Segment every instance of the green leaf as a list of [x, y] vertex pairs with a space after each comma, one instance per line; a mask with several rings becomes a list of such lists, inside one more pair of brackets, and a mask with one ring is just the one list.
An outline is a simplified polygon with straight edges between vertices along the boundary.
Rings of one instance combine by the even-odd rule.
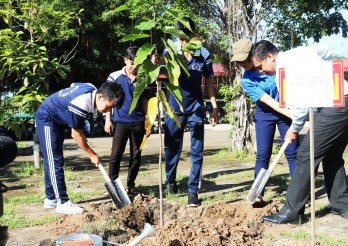
[[167, 100], [165, 93], [161, 90], [159, 93], [160, 95], [160, 99], [165, 110], [170, 118], [173, 118], [179, 128], [181, 128], [181, 124], [180, 121], [177, 116], [174, 112]]
[[143, 68], [145, 72], [146, 79], [146, 83], [149, 84], [153, 82], [157, 79], [158, 75], [159, 75], [160, 67], [159, 65], [155, 65], [148, 59], [144, 61]]
[[26, 76], [23, 81], [25, 87], [27, 87], [29, 83], [28, 80], [28, 79]]
[[137, 104], [140, 97], [147, 85], [147, 81], [144, 79], [143, 79], [145, 76], [145, 72], [143, 68], [143, 66], [140, 66], [136, 77], [136, 81], [137, 85], [134, 90], [133, 93], [133, 99], [129, 112], [130, 115], [133, 110], [134, 110]]
[[17, 93], [18, 94], [19, 94], [27, 89], [27, 87], [23, 86], [22, 86]]
[[182, 102], [182, 95], [181, 91], [180, 86], [175, 86], [171, 83], [166, 81], [162, 81], [168, 90], [170, 92], [171, 92], [174, 97], [179, 105], [181, 111], [183, 111]]
[[166, 9], [166, 13], [170, 14], [172, 16], [176, 19], [179, 17], [179, 12], [172, 9]]
[[129, 10], [129, 7], [126, 5], [122, 5], [120, 6], [113, 11], [116, 12], [120, 12], [125, 10]]
[[197, 51], [196, 50], [201, 48], [202, 47], [202, 43], [191, 43], [191, 42], [186, 44], [182, 47], [182, 51], [185, 51], [191, 53], [189, 54], [193, 54]]
[[150, 22], [141, 22], [138, 26], [137, 24], [134, 28], [138, 29], [139, 30], [145, 31], [150, 30], [156, 26], [156, 22], [148, 21]]
[[190, 72], [189, 74], [187, 62], [185, 58], [179, 54], [178, 54], [175, 56], [176, 60], [180, 66], [182, 70], [185, 74], [188, 79], [190, 76]]
[[42, 97], [39, 95], [35, 95], [35, 99], [39, 102], [42, 102]]
[[150, 37], [150, 35], [148, 34], [130, 34], [125, 36], [118, 42], [122, 42], [133, 41], [139, 39]]
[[191, 40], [190, 39], [183, 31], [171, 26], [165, 26], [163, 32], [166, 33], [173, 35], [171, 36], [176, 36], [183, 39], [187, 40]]
[[152, 52], [155, 48], [155, 46], [149, 43], [146, 43], [142, 46], [141, 46], [137, 52], [136, 56], [134, 60], [134, 65], [136, 66], [143, 63], [143, 62]]
[[[185, 27], [192, 32], [194, 31], [192, 30], [189, 22], [185, 19], [181, 17], [178, 17], [177, 20], [181, 22], [184, 26]], [[189, 40], [188, 38], [187, 40]]]
[[164, 43], [165, 47], [169, 54], [172, 58], [175, 58], [175, 56], [177, 53], [177, 49], [173, 41], [169, 39], [167, 40], [166, 40], [162, 38], [161, 39], [163, 43]]
[[13, 52], [12, 50], [5, 50], [4, 54], [2, 55], [6, 56], [10, 56]]
[[165, 55], [164, 59], [166, 63], [166, 66], [168, 74], [169, 81], [174, 85], [177, 86], [179, 85], [179, 79], [180, 73], [181, 73], [179, 64], [174, 60], [169, 57], [166, 57]]

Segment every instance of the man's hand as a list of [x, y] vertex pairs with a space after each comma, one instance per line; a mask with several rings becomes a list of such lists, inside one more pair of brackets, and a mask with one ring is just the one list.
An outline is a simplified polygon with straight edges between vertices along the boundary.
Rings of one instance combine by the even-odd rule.
[[93, 163], [97, 168], [100, 163], [101, 163], [101, 159], [99, 155], [95, 154], [96, 155], [91, 155], [90, 158], [92, 163]]
[[214, 126], [218, 124], [219, 122], [219, 117], [218, 108], [213, 108], [213, 110], [211, 116], [211, 125]]
[[104, 129], [106, 133], [108, 133], [110, 136], [112, 133], [112, 122], [110, 120], [106, 120], [105, 123]]
[[159, 62], [160, 57], [159, 56], [157, 53], [155, 53], [151, 55], [151, 62], [155, 65], [157, 65]]
[[98, 165], [101, 161], [100, 156], [96, 154], [92, 148], [91, 147], [84, 135], [81, 129], [79, 129], [71, 128], [71, 135], [72, 137], [80, 147], [82, 149], [87, 153], [90, 158], [92, 163], [95, 164], [96, 167], [98, 167]]
[[286, 134], [285, 138], [288, 138], [289, 140], [290, 145], [293, 141], [294, 140], [298, 137], [298, 133], [296, 133], [292, 132], [289, 128]]

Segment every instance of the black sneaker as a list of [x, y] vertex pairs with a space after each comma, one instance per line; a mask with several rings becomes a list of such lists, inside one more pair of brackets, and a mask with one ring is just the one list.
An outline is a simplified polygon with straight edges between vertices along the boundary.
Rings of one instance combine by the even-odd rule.
[[196, 207], [200, 205], [200, 202], [198, 198], [198, 194], [197, 193], [193, 193], [189, 192], [188, 195], [188, 207]]

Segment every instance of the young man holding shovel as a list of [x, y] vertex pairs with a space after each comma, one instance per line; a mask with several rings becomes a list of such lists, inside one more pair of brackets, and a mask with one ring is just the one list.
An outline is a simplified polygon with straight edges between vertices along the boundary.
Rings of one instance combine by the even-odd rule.
[[[253, 46], [251, 41], [247, 39], [241, 39], [232, 45], [233, 55], [231, 61], [235, 61], [239, 65], [244, 68], [245, 71], [241, 81], [243, 88], [250, 98], [255, 102], [256, 106], [254, 117], [256, 138], [257, 152], [255, 168], [255, 178], [257, 177], [262, 169], [268, 169], [270, 160], [272, 155], [272, 151], [275, 132], [277, 127], [279, 132], [283, 142], [284, 142], [285, 136], [291, 124], [291, 113], [288, 109], [280, 108], [278, 103], [279, 99], [279, 93], [276, 84], [275, 75], [270, 76], [258, 73], [253, 69], [253, 65], [251, 58]], [[290, 176], [292, 176], [296, 165], [295, 162], [297, 152], [298, 140], [294, 140], [292, 144], [287, 146], [285, 153], [288, 163]], [[263, 202], [264, 188], [257, 198], [256, 202]]]
[[84, 122], [89, 113], [95, 112], [95, 109], [103, 113], [109, 112], [114, 107], [120, 107], [123, 103], [124, 97], [124, 93], [122, 89], [119, 85], [112, 83], [105, 83], [98, 89], [90, 83], [74, 83], [71, 87], [59, 91], [51, 95], [41, 104], [36, 113], [36, 125], [42, 151], [44, 166], [44, 172], [45, 190], [46, 196], [43, 207], [46, 209], [56, 209], [56, 213], [67, 214], [79, 214], [85, 210], [70, 201], [67, 194], [63, 168], [64, 164], [63, 148], [64, 132], [66, 126], [71, 127], [71, 136], [83, 150], [87, 153], [90, 158], [92, 163], [98, 166], [101, 160], [99, 155], [95, 153], [88, 143], [83, 133]]
[[[332, 108], [328, 107], [318, 109], [314, 118], [314, 152], [315, 170], [322, 161], [326, 187], [328, 198], [332, 207], [331, 212], [344, 218], [348, 219], [348, 190], [344, 165], [343, 154], [348, 142], [348, 86], [345, 81], [345, 107]], [[285, 204], [279, 212], [274, 214], [268, 215], [263, 217], [264, 221], [277, 224], [294, 223], [300, 222], [305, 206], [310, 194], [310, 137], [308, 132], [298, 150], [296, 161], [296, 167], [289, 186], [287, 192]], [[326, 46], [315, 46], [301, 47], [280, 53], [274, 45], [268, 41], [263, 40], [255, 44], [255, 47], [252, 59], [255, 69], [268, 75], [272, 75], [276, 73], [278, 67], [283, 67], [281, 63], [291, 59], [295, 60], [304, 59], [307, 57], [320, 58], [324, 60], [331, 60], [331, 49]], [[285, 136], [291, 141], [296, 139], [305, 122], [308, 112], [308, 108], [290, 108], [293, 115], [293, 123]], [[310, 59], [307, 63], [311, 63]]]

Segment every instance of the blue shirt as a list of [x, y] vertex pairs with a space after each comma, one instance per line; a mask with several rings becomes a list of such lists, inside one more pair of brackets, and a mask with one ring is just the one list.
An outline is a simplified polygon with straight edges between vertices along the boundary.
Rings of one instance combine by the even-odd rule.
[[144, 112], [141, 104], [142, 96], [140, 97], [136, 106], [130, 115], [129, 112], [133, 99], [133, 93], [136, 86], [135, 80], [131, 81], [131, 79], [127, 76], [125, 72], [125, 67], [124, 69], [111, 73], [107, 79], [108, 82], [115, 82], [120, 84], [125, 94], [125, 98], [122, 107], [118, 109], [114, 108], [113, 120], [117, 122], [140, 122], [144, 121], [145, 117], [145, 112]]
[[266, 93], [270, 96], [277, 101], [279, 101], [279, 94], [277, 89], [275, 77], [276, 75], [269, 76], [265, 74], [260, 74], [254, 71], [254, 70], [250, 70], [244, 72], [241, 83], [244, 89], [251, 99], [256, 102], [257, 105], [263, 108], [268, 107], [270, 107], [264, 103], [260, 101], [260, 98]]
[[[212, 60], [209, 51], [203, 47], [199, 48], [192, 57], [190, 61], [187, 61], [188, 69], [190, 76], [188, 79], [182, 71], [179, 80], [179, 84], [181, 89], [182, 95], [182, 100], [183, 112], [180, 111], [180, 108], [176, 100], [172, 94], [170, 94], [169, 99], [169, 103], [176, 113], [191, 113], [196, 111], [199, 107], [203, 107], [203, 103], [202, 82], [202, 77], [209, 78], [213, 77], [214, 75], [212, 64]], [[165, 50], [163, 55], [167, 55], [168, 51]]]
[[55, 93], [50, 96], [41, 104], [36, 113], [36, 117], [41, 118], [47, 119], [49, 121], [62, 125], [67, 125], [72, 128], [83, 129], [85, 120], [88, 113], [94, 113], [95, 109], [95, 103], [96, 87], [91, 84], [87, 83], [74, 83], [74, 85], [68, 88], [59, 91]]

